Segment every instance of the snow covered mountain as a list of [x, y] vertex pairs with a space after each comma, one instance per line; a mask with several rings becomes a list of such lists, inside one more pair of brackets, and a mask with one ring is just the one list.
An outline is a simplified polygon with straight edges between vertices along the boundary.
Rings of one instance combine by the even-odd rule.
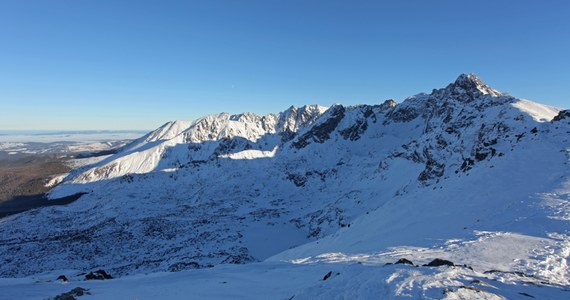
[[[275, 284], [264, 275], [304, 278], [283, 283], [277, 291], [278, 298], [365, 297], [382, 294], [391, 299], [400, 297], [461, 299], [539, 296], [555, 299], [569, 296], [570, 212], [570, 112], [499, 93], [472, 74], [463, 74], [445, 88], [407, 98], [400, 105], [390, 99], [379, 105], [292, 107], [282, 113], [259, 116], [251, 113], [210, 115], [194, 121], [172, 121], [130, 144], [106, 160], [75, 170], [50, 194], [53, 199], [85, 192], [81, 198], [70, 205], [41, 208], [0, 220], [0, 277], [22, 277], [44, 272], [66, 273], [71, 278], [80, 278], [80, 272], [103, 268], [116, 276], [153, 272], [190, 270], [168, 276], [168, 281], [186, 285], [200, 275], [224, 278], [229, 264], [250, 264], [231, 270], [263, 285]], [[467, 267], [414, 267], [403, 264], [384, 266], [404, 257], [421, 266], [439, 257]], [[115, 285], [113, 291], [144, 285]], [[109, 296], [101, 287], [99, 298]], [[324, 277], [323, 270], [338, 270]]]
[[144, 174], [157, 169], [162, 170], [174, 167], [180, 168], [182, 164], [191, 163], [198, 163], [238, 151], [249, 150], [250, 155], [265, 155], [279, 145], [291, 139], [295, 132], [310, 125], [325, 111], [326, 107], [314, 105], [300, 108], [292, 107], [278, 115], [272, 114], [263, 117], [250, 113], [232, 115], [225, 113], [207, 116], [194, 121], [181, 121], [169, 122], [149, 133], [125, 148], [120, 154], [84, 173], [73, 181], [77, 183], [84, 183], [114, 178], [130, 174]]

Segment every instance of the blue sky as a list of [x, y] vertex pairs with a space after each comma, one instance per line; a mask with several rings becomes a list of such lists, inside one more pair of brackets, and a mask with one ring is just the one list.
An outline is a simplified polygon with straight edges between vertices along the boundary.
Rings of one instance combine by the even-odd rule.
[[262, 114], [281, 111], [291, 105], [340, 103], [349, 105], [379, 103], [390, 97], [400, 102], [407, 96], [445, 86], [461, 73], [473, 72], [495, 88], [513, 95], [560, 107], [570, 108], [570, 1], [504, 1], [490, 0], [470, 1], [442, 0], [424, 1], [271, 1], [161, 1], [77, 0], [59, 1], [1, 0], [0, 8], [0, 130], [19, 130], [152, 129], [170, 120], [195, 118], [210, 113], [251, 111]]

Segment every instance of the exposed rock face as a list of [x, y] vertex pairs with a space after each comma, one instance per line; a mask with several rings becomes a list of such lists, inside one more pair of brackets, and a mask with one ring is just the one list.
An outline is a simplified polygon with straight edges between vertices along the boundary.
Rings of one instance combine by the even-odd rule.
[[558, 115], [554, 117], [552, 121], [555, 122], [561, 121], [564, 120], [569, 120], [570, 123], [570, 110], [561, 110]]
[[397, 102], [396, 101], [392, 99], [387, 99], [389, 100], [385, 100], [380, 106], [380, 109], [383, 111], [391, 110], [397, 106]]
[[461, 101], [466, 102], [470, 102], [481, 96], [486, 95], [497, 97], [502, 96], [499, 92], [486, 85], [483, 81], [473, 74], [461, 74], [454, 83], [450, 84], [445, 90], [450, 93], [450, 95]]
[[310, 130], [305, 133], [292, 143], [292, 146], [298, 149], [304, 148], [312, 142], [319, 143], [323, 143], [329, 139], [330, 139], [331, 133], [336, 129], [338, 125], [344, 117], [345, 112], [345, 108], [341, 105], [335, 105], [329, 109], [325, 115], [321, 119], [322, 121], [315, 124]]
[[398, 260], [395, 264], [403, 264], [412, 265], [413, 267], [414, 263], [413, 262], [405, 258], [402, 258]]
[[279, 117], [275, 120], [277, 120], [275, 132], [279, 133], [283, 138], [281, 139], [285, 142], [291, 140], [298, 131], [303, 128], [315, 122], [321, 115], [325, 110], [324, 108], [317, 105], [313, 105], [309, 106], [305, 106], [298, 108], [292, 106], [287, 110], [279, 114]]
[[425, 266], [430, 267], [447, 266], [456, 266], [454, 263], [448, 260], [446, 260], [437, 258], [426, 264], [422, 265]]
[[359, 107], [361, 114], [358, 114], [357, 118], [355, 118], [352, 125], [346, 128], [339, 131], [342, 137], [349, 140], [354, 141], [358, 140], [365, 132], [368, 128], [370, 123], [376, 123], [378, 118], [377, 117], [375, 110], [380, 109], [380, 112], [385, 112], [388, 108], [382, 106], [366, 106], [364, 105]]
[[105, 271], [101, 269], [94, 272], [90, 272], [89, 274], [85, 275], [85, 280], [102, 280], [113, 279], [113, 277]]

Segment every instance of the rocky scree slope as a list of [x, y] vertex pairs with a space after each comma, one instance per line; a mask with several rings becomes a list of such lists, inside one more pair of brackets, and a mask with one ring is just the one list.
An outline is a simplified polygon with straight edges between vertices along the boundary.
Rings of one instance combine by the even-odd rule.
[[[76, 170], [50, 194], [54, 198], [80, 193], [87, 193], [71, 205], [38, 209], [0, 220], [0, 277], [14, 277], [61, 269], [89, 270], [103, 268], [117, 276], [143, 272], [176, 271], [228, 263], [237, 264], [273, 259], [292, 260], [337, 250], [381, 251], [397, 245], [433, 245], [433, 239], [475, 236], [480, 229], [512, 230], [510, 226], [529, 231], [520, 218], [529, 218], [504, 210], [484, 210], [469, 227], [460, 225], [466, 214], [455, 214], [455, 210], [466, 211], [473, 204], [477, 209], [492, 202], [499, 208], [513, 205], [521, 197], [549, 191], [567, 181], [569, 119], [566, 111], [501, 94], [471, 74], [461, 76], [447, 87], [411, 97], [399, 104], [389, 100], [379, 105], [333, 106], [327, 109], [319, 106], [292, 107], [282, 113], [263, 117], [248, 113], [239, 115], [219, 114], [188, 122], [170, 122], [129, 145], [102, 162]], [[568, 216], [562, 215], [554, 225], [547, 222], [532, 230], [533, 234], [544, 236], [549, 232], [567, 233]], [[516, 193], [501, 190], [498, 185], [505, 176], [528, 187]], [[429, 214], [437, 215], [439, 227], [421, 226]], [[557, 175], [534, 183], [532, 173]], [[541, 166], [524, 167], [538, 155]], [[509, 175], [508, 170], [521, 164], [521, 169]], [[445, 191], [444, 202], [438, 202], [440, 191]], [[417, 234], [405, 235], [410, 230], [416, 230]]]

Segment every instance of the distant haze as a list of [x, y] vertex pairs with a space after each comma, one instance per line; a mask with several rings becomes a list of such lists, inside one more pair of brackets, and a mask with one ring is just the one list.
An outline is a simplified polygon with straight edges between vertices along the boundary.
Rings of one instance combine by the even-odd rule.
[[0, 143], [13, 142], [36, 142], [41, 143], [64, 142], [102, 142], [114, 140], [127, 140], [139, 138], [148, 132], [135, 130], [127, 131], [128, 130], [113, 131], [109, 130], [105, 131], [50, 131], [4, 131], [0, 130]]

